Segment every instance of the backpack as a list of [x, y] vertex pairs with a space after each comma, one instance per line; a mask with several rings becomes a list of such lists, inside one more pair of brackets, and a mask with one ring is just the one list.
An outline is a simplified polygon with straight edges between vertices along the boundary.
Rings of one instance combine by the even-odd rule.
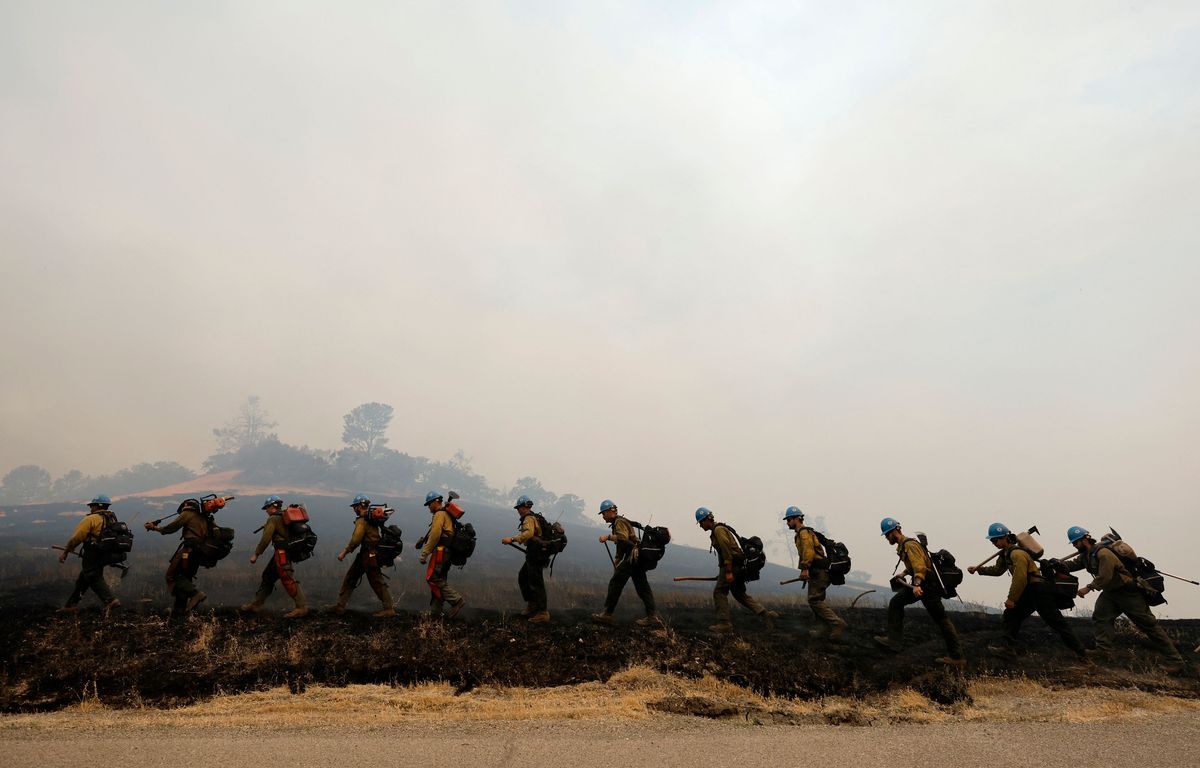
[[[936, 573], [932, 582], [943, 598], [947, 599], [957, 597], [957, 587], [961, 585], [964, 578], [964, 573], [956, 564], [956, 558], [948, 551], [944, 549], [931, 553], [925, 548], [926, 553], [929, 557]], [[924, 586], [928, 587], [931, 583], [927, 577]]]
[[133, 535], [126, 523], [122, 522], [111, 516], [106, 516], [104, 525], [96, 542], [86, 546], [94, 551], [104, 565], [117, 565], [124, 562], [132, 548], [133, 540]]
[[1073, 609], [1079, 586], [1078, 578], [1066, 570], [1060, 560], [1054, 559], [1040, 560], [1039, 566], [1043, 577], [1046, 581], [1056, 606], [1061, 610]]
[[446, 549], [452, 566], [463, 567], [475, 551], [476, 543], [476, 533], [472, 524], [459, 522], [465, 510], [452, 502], [446, 506], [446, 510], [450, 515], [454, 531], [453, 535], [446, 545]]
[[301, 562], [311, 557], [317, 544], [318, 538], [309, 525], [309, 517], [306, 508], [303, 504], [293, 504], [284, 509], [281, 514], [285, 526], [286, 540], [285, 550], [290, 562]]
[[671, 540], [670, 532], [666, 527], [658, 526], [646, 526], [630, 520], [630, 524], [641, 532], [640, 541], [637, 546], [636, 566], [644, 571], [650, 571], [655, 569], [665, 553], [665, 547]]
[[740, 557], [735, 553], [733, 568], [735, 578], [745, 582], [758, 580], [762, 569], [766, 563], [766, 557], [763, 543], [760, 537], [754, 536], [748, 538], [740, 536], [732, 527], [724, 523], [717, 523], [732, 533], [740, 548]]
[[531, 512], [537, 521], [541, 531], [540, 537], [533, 539], [531, 543], [536, 542], [538, 550], [545, 558], [552, 558], [563, 551], [568, 543], [564, 527], [558, 522], [551, 524], [540, 514]]
[[845, 544], [831, 539], [815, 529], [808, 529], [813, 531], [819, 542], [826, 552], [822, 567], [828, 570], [830, 578], [830, 583], [834, 585], [844, 585], [846, 582], [845, 578], [851, 569], [851, 561], [848, 548]]
[[203, 515], [208, 523], [206, 535], [193, 545], [193, 550], [198, 554], [198, 561], [201, 566], [207, 568], [212, 568], [232, 551], [235, 532], [233, 528], [222, 527], [216, 524], [212, 514]]
[[1165, 588], [1165, 579], [1157, 570], [1154, 563], [1143, 557], [1139, 557], [1131, 546], [1113, 531], [1100, 539], [1100, 546], [1109, 550], [1116, 555], [1134, 580], [1135, 586], [1142, 592], [1149, 606], [1157, 606], [1167, 602], [1163, 595]]
[[392, 566], [403, 549], [402, 532], [398, 526], [394, 525], [380, 526], [380, 538], [375, 550], [378, 564], [382, 567]]

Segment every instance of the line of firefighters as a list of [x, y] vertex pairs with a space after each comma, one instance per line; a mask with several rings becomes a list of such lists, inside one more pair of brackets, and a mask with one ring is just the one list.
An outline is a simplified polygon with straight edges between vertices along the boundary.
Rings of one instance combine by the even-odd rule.
[[[1061, 564], [1069, 571], [1088, 571], [1093, 581], [1078, 590], [1078, 598], [1100, 591], [1093, 615], [1096, 651], [1105, 656], [1115, 650], [1116, 619], [1125, 614], [1164, 658], [1166, 671], [1177, 674], [1191, 667], [1154, 616], [1145, 596], [1120, 558], [1082, 527], [1072, 526], [1066, 536], [1078, 554]], [[1019, 636], [1022, 623], [1036, 612], [1082, 662], [1090, 665], [1092, 656], [1066, 621], [1033, 557], [1004, 524], [993, 523], [986, 536], [999, 551], [994, 565], [969, 567], [968, 572], [989, 576], [1011, 575], [1011, 585], [1004, 604], [1001, 643], [987, 646], [993, 655], [1013, 656], [1022, 648]], [[941, 634], [947, 653], [936, 661], [956, 668], [966, 664], [959, 636], [942, 602], [946, 597], [925, 544], [904, 534], [900, 523], [891, 517], [881, 520], [881, 534], [895, 549], [905, 574], [892, 580], [896, 592], [888, 605], [886, 632], [872, 639], [881, 649], [895, 654], [902, 650], [905, 607], [920, 602]], [[616, 553], [603, 611], [592, 616], [597, 623], [611, 625], [621, 593], [631, 579], [646, 612], [639, 626], [656, 626], [662, 622], [646, 572], [638, 563], [639, 539], [632, 522], [619, 514], [616, 503], [605, 499], [598, 511], [611, 530], [598, 541], [615, 544]], [[720, 565], [713, 593], [716, 622], [709, 629], [720, 634], [732, 631], [729, 595], [760, 618], [769, 631], [778, 615], [753, 599], [738, 565], [744, 555], [737, 533], [702, 506], [694, 513], [697, 524], [708, 533]], [[166, 579], [174, 601], [172, 618], [182, 619], [206, 599], [194, 583], [200, 564], [194, 553], [212, 521], [195, 499], [184, 501], [172, 523], [147, 522], [144, 529], [166, 535], [181, 531], [182, 540], [168, 567]], [[836, 642], [848, 625], [825, 600], [830, 580], [827, 555], [819, 533], [805, 525], [802, 510], [791, 505], [782, 518], [793, 533], [801, 579], [807, 583], [807, 601], [818, 626], [809, 634], [816, 639]], [[364, 576], [382, 604], [375, 617], [395, 616], [396, 612], [377, 555], [381, 533], [370, 521], [371, 500], [359, 493], [350, 504], [356, 515], [352, 537], [336, 558], [340, 561], [354, 554], [335, 603], [326, 608], [344, 613], [353, 592]], [[455, 618], [465, 604], [464, 597], [447, 582], [451, 565], [447, 545], [457, 530], [440, 491], [430, 491], [424, 503], [432, 518], [418, 561], [425, 566], [433, 617]], [[285, 618], [300, 618], [310, 611], [287, 553], [287, 533], [282, 519], [283, 499], [273, 495], [262, 506], [268, 517], [250, 562], [254, 564], [270, 545], [274, 550], [254, 598], [241, 610], [259, 612], [279, 582], [295, 604]], [[121, 605], [103, 578], [104, 563], [95, 545], [112, 516], [110, 498], [100, 494], [89, 503], [89, 510], [58, 557], [61, 563], [82, 544], [82, 569], [63, 611], [74, 611], [88, 588], [95, 592], [107, 613]], [[534, 624], [550, 621], [543, 572], [552, 559], [538, 544], [546, 535], [543, 518], [533, 513], [533, 500], [521, 495], [514, 506], [520, 518], [518, 534], [500, 540], [523, 549], [526, 555], [517, 580], [526, 607], [519, 615]]]

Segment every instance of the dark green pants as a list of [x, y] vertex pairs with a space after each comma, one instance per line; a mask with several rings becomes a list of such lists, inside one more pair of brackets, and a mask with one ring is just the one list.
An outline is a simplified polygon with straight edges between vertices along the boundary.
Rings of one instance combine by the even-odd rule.
[[613, 613], [623, 590], [628, 581], [632, 579], [637, 595], [643, 602], [647, 616], [655, 613], [655, 605], [654, 596], [648, 581], [646, 572], [626, 558], [616, 565], [608, 586], [605, 608], [606, 613]]
[[831, 579], [828, 571], [823, 569], [810, 569], [810, 576], [808, 584], [808, 594], [807, 601], [815, 618], [831, 630], [837, 627], [844, 627], [847, 623], [826, 603], [827, 590], [831, 583]]
[[946, 646], [949, 656], [956, 659], [964, 658], [960, 641], [955, 628], [947, 614], [940, 597], [935, 597], [926, 592], [923, 597], [917, 597], [911, 588], [906, 587], [895, 594], [888, 606], [888, 638], [898, 645], [902, 644], [905, 607], [919, 601], [924, 606], [934, 624], [938, 627]]
[[1170, 660], [1182, 663], [1183, 658], [1150, 609], [1143, 594], [1133, 585], [1126, 586], [1103, 591], [1097, 600], [1093, 614], [1096, 647], [1101, 650], [1110, 651], [1115, 647], [1115, 621], [1122, 613], [1147, 636], [1157, 650]]
[[380, 601], [384, 609], [393, 608], [393, 601], [381, 568], [378, 562], [377, 553], [373, 545], [363, 545], [344, 577], [339, 593], [337, 604], [344, 609], [348, 603], [353, 592], [358, 586], [364, 576], [377, 597]]
[[1004, 610], [1002, 618], [1003, 639], [1007, 645], [1014, 648], [1019, 645], [1019, 632], [1023, 621], [1036, 612], [1051, 629], [1057, 633], [1065, 645], [1079, 656], [1084, 656], [1084, 647], [1057, 606], [1051, 589], [1045, 583], [1029, 583], [1013, 608]]
[[74, 590], [65, 605], [74, 606], [78, 604], [88, 589], [92, 590], [105, 606], [115, 598], [104, 578], [104, 566], [100, 558], [83, 554], [81, 571], [75, 583]]
[[199, 592], [193, 581], [200, 567], [198, 558], [188, 547], [184, 546], [177, 550], [170, 563], [166, 576], [168, 587], [174, 599], [172, 615], [176, 618], [181, 618], [185, 612], [187, 603], [190, 598]]
[[544, 580], [544, 570], [546, 566], [542, 561], [527, 558], [518, 575], [518, 585], [523, 598], [535, 612], [547, 610], [547, 595]]
[[757, 615], [765, 613], [766, 609], [751, 596], [747, 592], [745, 582], [739, 579], [727, 583], [723, 576], [719, 576], [713, 594], [714, 607], [718, 622], [725, 624], [731, 623], [731, 613], [728, 598], [730, 594], [744, 607]]

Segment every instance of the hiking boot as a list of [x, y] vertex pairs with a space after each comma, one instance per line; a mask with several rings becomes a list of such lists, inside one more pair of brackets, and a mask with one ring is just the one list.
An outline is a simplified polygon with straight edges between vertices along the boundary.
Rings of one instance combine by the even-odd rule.
[[733, 632], [733, 625], [729, 622], [720, 622], [710, 626], [709, 630], [714, 633], [721, 634], [727, 634]]
[[261, 612], [263, 607], [262, 603], [253, 602], [242, 605], [238, 609], [243, 612], [256, 614]]
[[106, 619], [112, 611], [120, 607], [121, 604], [118, 598], [113, 598], [104, 606], [102, 614]]
[[198, 605], [206, 600], [207, 595], [202, 592], [196, 592], [188, 601], [185, 608], [185, 613], [191, 613]]
[[324, 610], [340, 615], [346, 613], [346, 605], [339, 603], [325, 605]]
[[839, 641], [846, 629], [846, 624], [842, 623], [830, 628], [827, 638], [830, 641]]
[[875, 644], [885, 650], [895, 653], [898, 653], [902, 650], [898, 643], [896, 643], [886, 636], [873, 636], [872, 639]]
[[645, 617], [638, 619], [634, 622], [637, 626], [646, 627], [652, 626], [656, 627], [664, 625], [659, 613], [651, 613]]
[[527, 603], [526, 608], [519, 613], [519, 617], [522, 618], [527, 619], [536, 613], [535, 609], [533, 608], [532, 604]]
[[78, 604], [68, 604], [70, 605], [65, 605], [57, 610], [57, 613], [66, 614], [73, 614], [77, 613], [79, 609]]
[[610, 626], [613, 626], [615, 622], [612, 614], [607, 612], [603, 613], [593, 614], [591, 617], [593, 622]]
[[808, 631], [808, 637], [816, 640], [825, 639], [829, 637], [831, 633], [829, 628], [826, 626], [821, 626]]
[[452, 620], [457, 616], [465, 604], [465, 599], [461, 599], [456, 603], [452, 604], [450, 610], [446, 616], [446, 620]]
[[286, 613], [283, 614], [283, 618], [290, 619], [297, 619], [303, 616], [308, 616], [308, 601], [302, 592], [296, 592], [295, 601], [296, 606]]
[[774, 620], [778, 618], [780, 614], [774, 611], [766, 610], [761, 613], [760, 615], [764, 623], [765, 629], [772, 632], [775, 628], [775, 622]]
[[548, 623], [550, 620], [550, 613], [544, 609], [531, 615], [529, 618], [529, 623]]
[[934, 662], [961, 669], [965, 669], [967, 663], [965, 658], [956, 658], [945, 656], [934, 658]]
[[372, 616], [376, 618], [392, 617], [397, 615], [397, 614], [393, 606], [382, 607], [379, 611], [374, 612]]

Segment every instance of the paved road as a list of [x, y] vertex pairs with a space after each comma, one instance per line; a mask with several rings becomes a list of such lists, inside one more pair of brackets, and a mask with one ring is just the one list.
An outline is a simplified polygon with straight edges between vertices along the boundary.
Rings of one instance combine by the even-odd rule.
[[[993, 724], [909, 725], [870, 727], [836, 726], [757, 726], [707, 722], [689, 718], [669, 718], [654, 724], [591, 722], [444, 724], [416, 724], [399, 727], [288, 732], [219, 729], [178, 733], [156, 729], [141, 732], [111, 731], [94, 733], [18, 731], [0, 732], [0, 761], [8, 768], [63, 766], [84, 763], [95, 766], [217, 766], [221, 768], [314, 767], [492, 766], [596, 768], [676, 767], [699, 768], [720, 765], [772, 767], [796, 764], [902, 768], [990, 768], [1016, 760], [1031, 764], [1089, 764], [1093, 757], [1112, 762], [1115, 751], [1159, 768], [1194, 768], [1200, 764], [1200, 715], [1192, 713], [1105, 724]], [[920, 756], [906, 757], [910, 750], [920, 750]]]

